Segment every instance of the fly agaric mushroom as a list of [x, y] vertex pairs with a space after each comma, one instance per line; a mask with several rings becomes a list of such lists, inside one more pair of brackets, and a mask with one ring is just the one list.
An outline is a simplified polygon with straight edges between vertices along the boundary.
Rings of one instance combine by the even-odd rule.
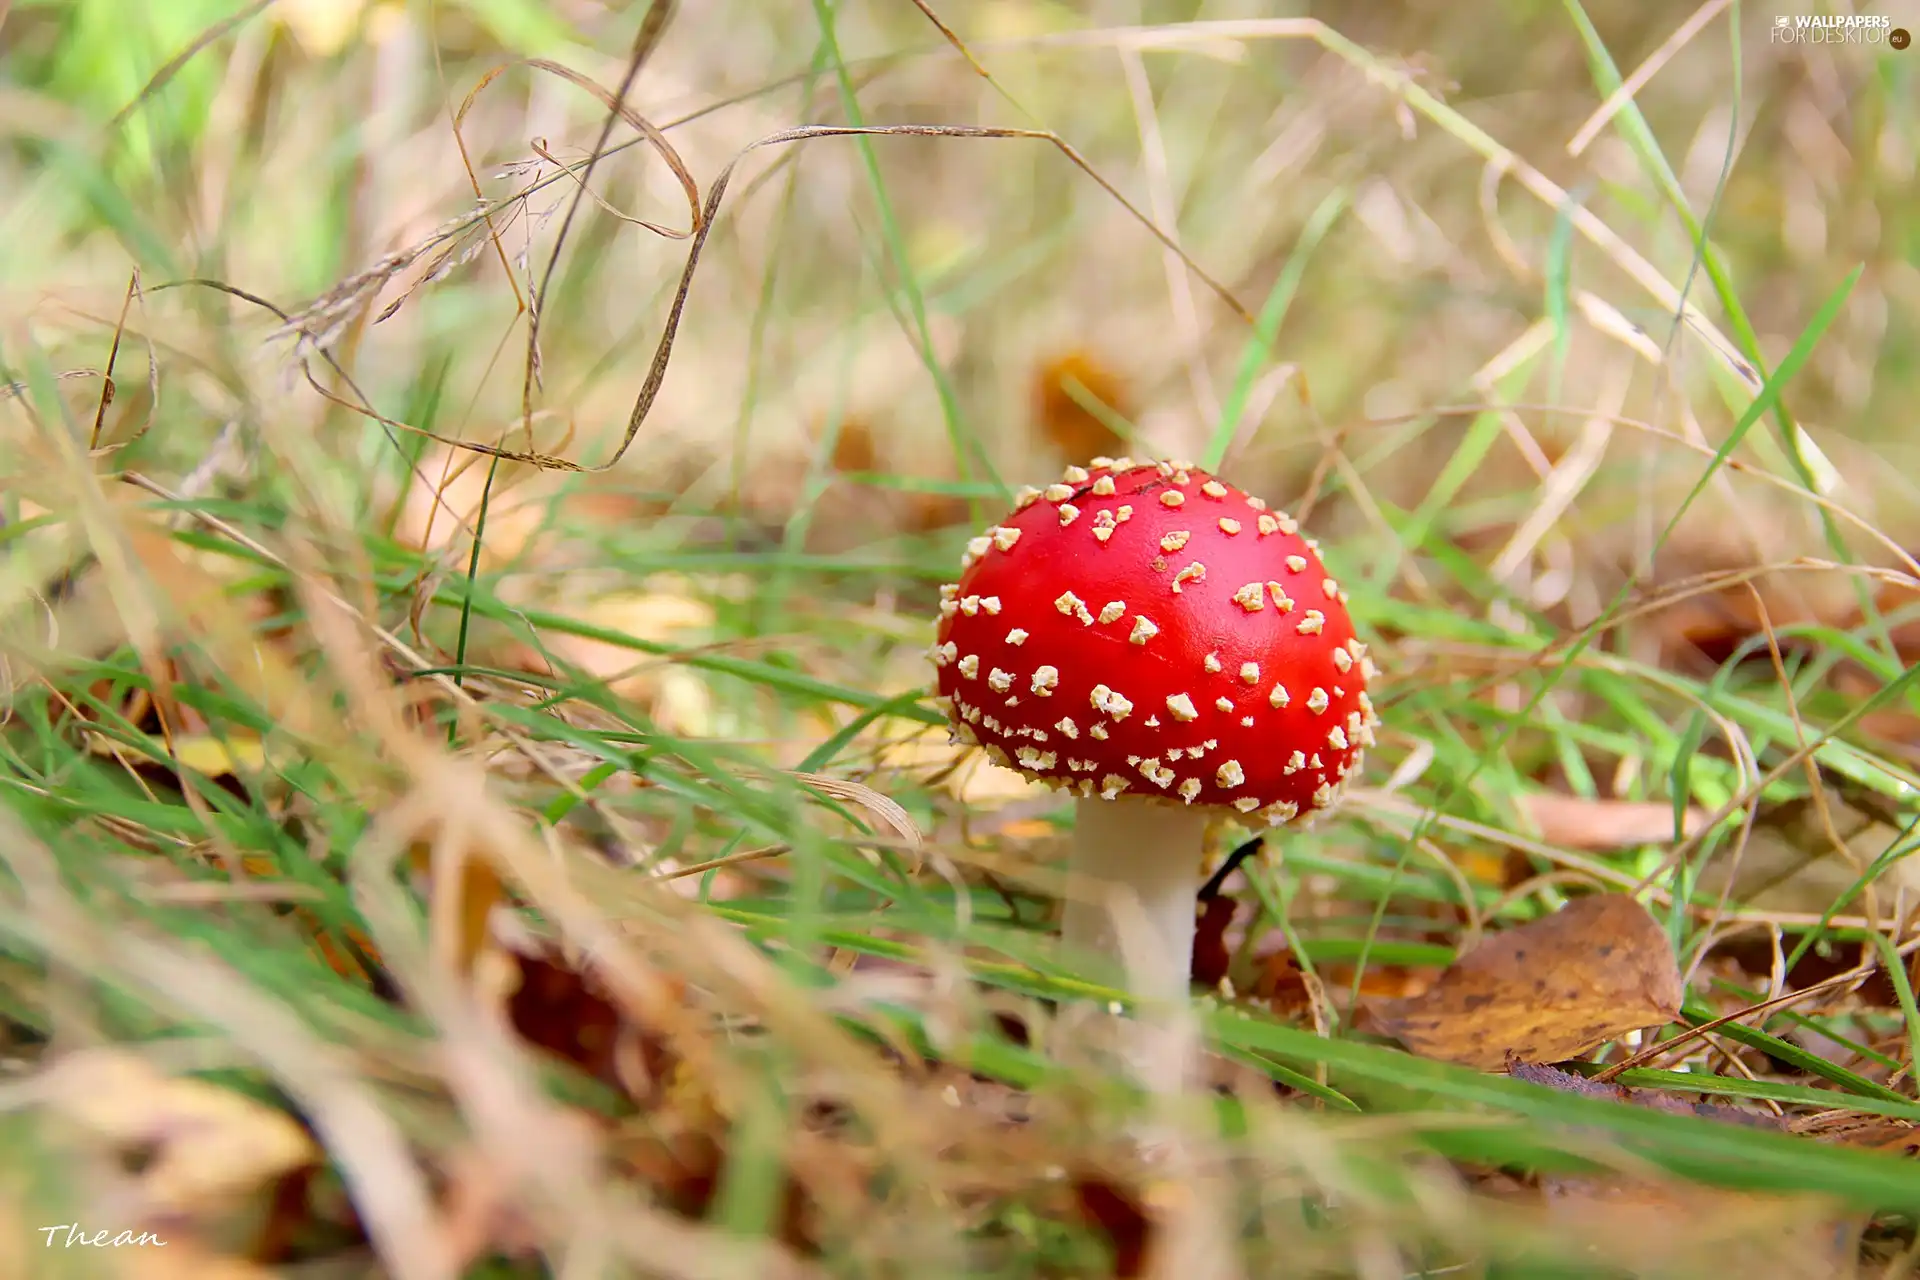
[[[1144, 914], [1147, 934], [1125, 928], [1132, 904], [1071, 895], [1064, 911], [1062, 940], [1071, 949], [1117, 961], [1135, 995], [1171, 1003], [1186, 995], [1204, 836], [1209, 818], [1222, 809], [1272, 827], [1330, 809], [1359, 765], [1378, 722], [1365, 689], [1373, 667], [1353, 630], [1343, 593], [1293, 519], [1188, 463], [1096, 458], [1042, 491], [1022, 490], [1013, 513], [969, 543], [959, 581], [944, 588], [931, 660], [958, 739], [983, 746], [992, 761], [1078, 796], [1068, 871], [1127, 891]], [[1128, 964], [1120, 943], [1129, 931], [1152, 946]]]

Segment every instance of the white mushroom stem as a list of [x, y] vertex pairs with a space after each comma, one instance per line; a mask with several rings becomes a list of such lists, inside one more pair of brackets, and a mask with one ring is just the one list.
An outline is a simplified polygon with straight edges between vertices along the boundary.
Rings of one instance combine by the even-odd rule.
[[1078, 799], [1068, 867], [1072, 880], [1063, 914], [1062, 941], [1069, 956], [1106, 959], [1132, 995], [1146, 1005], [1146, 1023], [1131, 1034], [1129, 1056], [1147, 1088], [1161, 1092], [1178, 1090], [1187, 1071], [1177, 1026], [1188, 991], [1207, 810], [1123, 797], [1111, 801], [1094, 798]]

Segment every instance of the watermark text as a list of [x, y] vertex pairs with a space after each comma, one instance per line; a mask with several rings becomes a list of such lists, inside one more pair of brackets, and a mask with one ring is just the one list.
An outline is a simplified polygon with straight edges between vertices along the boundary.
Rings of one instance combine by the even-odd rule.
[[92, 1247], [97, 1248], [140, 1247], [164, 1247], [169, 1243], [153, 1232], [124, 1230], [114, 1231], [105, 1229], [89, 1231], [77, 1223], [41, 1227], [37, 1229], [46, 1239], [46, 1248]]
[[1891, 18], [1884, 15], [1828, 15], [1804, 14], [1775, 15], [1770, 37], [1774, 44], [1880, 44], [1899, 50], [1907, 48], [1911, 42], [1910, 33], [1903, 28], [1895, 27]]

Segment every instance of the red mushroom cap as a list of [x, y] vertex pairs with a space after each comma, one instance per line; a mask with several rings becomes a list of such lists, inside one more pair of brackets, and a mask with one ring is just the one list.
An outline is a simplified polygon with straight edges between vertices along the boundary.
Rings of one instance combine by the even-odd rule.
[[1142, 796], [1189, 804], [1228, 806], [1276, 825], [1331, 806], [1359, 765], [1378, 722], [1365, 689], [1373, 668], [1354, 632], [1342, 592], [1291, 518], [1188, 463], [1097, 458], [1041, 492], [1024, 490], [1014, 513], [970, 542], [959, 582], [942, 588], [941, 618], [930, 654], [959, 739], [982, 744], [996, 762], [1084, 797]]

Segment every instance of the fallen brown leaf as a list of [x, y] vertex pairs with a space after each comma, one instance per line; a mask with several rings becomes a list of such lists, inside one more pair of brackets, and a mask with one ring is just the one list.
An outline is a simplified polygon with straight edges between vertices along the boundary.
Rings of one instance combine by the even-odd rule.
[[1670, 944], [1656, 921], [1628, 896], [1609, 893], [1577, 899], [1555, 914], [1491, 936], [1455, 962], [1428, 991], [1407, 1000], [1369, 1002], [1363, 1012], [1373, 1029], [1400, 1040], [1413, 1053], [1490, 1070], [1502, 1066], [1510, 1056], [1531, 1062], [1563, 1061], [1624, 1032], [1666, 1023], [1678, 1014], [1683, 995], [1682, 982]]
[[1105, 406], [1121, 419], [1131, 419], [1131, 397], [1121, 377], [1086, 351], [1067, 351], [1044, 364], [1035, 372], [1032, 395], [1036, 433], [1054, 445], [1069, 462], [1084, 462], [1091, 457], [1123, 453], [1123, 442], [1101, 417], [1089, 411], [1078, 397], [1086, 397]]
[[1081, 1213], [1106, 1239], [1113, 1253], [1112, 1275], [1118, 1280], [1144, 1275], [1152, 1232], [1153, 1220], [1137, 1195], [1108, 1178], [1084, 1174], [1074, 1179], [1073, 1190]]
[[658, 1097], [675, 1064], [667, 1045], [658, 1035], [630, 1025], [590, 973], [583, 973], [551, 955], [514, 955], [519, 982], [505, 1001], [509, 1023], [525, 1041], [577, 1066], [590, 1075], [642, 1102]]
[[[830, 459], [832, 469], [841, 473], [870, 473], [877, 469], [878, 452], [876, 448], [872, 429], [864, 418], [849, 416], [840, 421], [837, 432], [834, 436]], [[813, 434], [816, 439], [823, 437], [831, 427], [831, 423], [819, 422], [813, 426]]]
[[[609, 1153], [615, 1166], [645, 1184], [662, 1204], [693, 1220], [707, 1216], [726, 1176], [730, 1120], [711, 1105], [712, 1100], [696, 1085], [690, 1090], [703, 1096], [688, 1103], [668, 1103], [650, 1113], [645, 1121], [625, 1124], [613, 1135]], [[843, 1221], [872, 1203], [871, 1162], [846, 1143], [802, 1132], [789, 1135], [779, 1198], [768, 1226], [776, 1238], [800, 1254], [819, 1250], [827, 1216]]]
[[1313, 997], [1306, 974], [1290, 951], [1282, 950], [1265, 958], [1257, 974], [1252, 996], [1266, 1004], [1276, 1017], [1290, 1020], [1310, 1011]]
[[1865, 1114], [1844, 1113], [1801, 1119], [1791, 1126], [1794, 1132], [1828, 1143], [1858, 1147], [1912, 1157], [1920, 1154], [1920, 1126], [1902, 1119]]
[[[1522, 795], [1519, 805], [1547, 843], [1575, 850], [1608, 850], [1669, 842], [1674, 839], [1674, 811], [1670, 804], [1656, 802], [1596, 799], [1546, 792]], [[1706, 813], [1690, 806], [1683, 811], [1681, 837], [1693, 836], [1706, 823]]]

